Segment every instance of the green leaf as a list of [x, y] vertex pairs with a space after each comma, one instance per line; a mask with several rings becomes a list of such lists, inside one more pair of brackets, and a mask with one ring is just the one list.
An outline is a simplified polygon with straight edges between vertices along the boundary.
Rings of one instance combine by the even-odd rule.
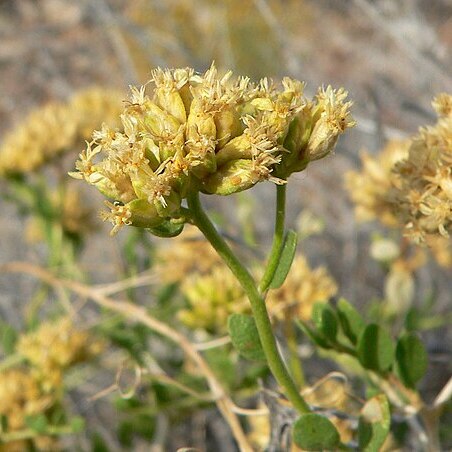
[[328, 340], [334, 343], [335, 342], [338, 328], [338, 324], [336, 315], [334, 311], [328, 303], [318, 302], [314, 304], [311, 317], [314, 324], [318, 332], [324, 337]]
[[8, 431], [8, 418], [6, 415], [2, 414], [0, 414], [0, 433], [4, 433]]
[[13, 354], [15, 350], [15, 346], [18, 338], [18, 335], [15, 329], [9, 325], [5, 323], [6, 324], [2, 324], [1, 333], [1, 343], [3, 351], [7, 355]]
[[48, 425], [48, 421], [45, 415], [41, 413], [41, 414], [26, 416], [25, 421], [26, 424], [29, 428], [38, 433], [45, 433], [47, 429]]
[[72, 418], [71, 417], [70, 422], [71, 428], [74, 433], [79, 433], [85, 430], [85, 420], [83, 417], [79, 416], [76, 416]]
[[270, 289], [275, 289], [281, 287], [284, 282], [291, 267], [292, 263], [294, 259], [297, 246], [298, 236], [296, 232], [290, 229], [285, 235], [284, 242], [280, 257], [279, 262], [272, 280], [270, 284]]
[[385, 441], [388, 435], [390, 428], [390, 410], [388, 401], [385, 395], [380, 394], [367, 401], [363, 408], [362, 408], [359, 420], [358, 433], [359, 450], [365, 452], [378, 452]]
[[297, 321], [296, 323], [306, 336], [315, 344], [322, 348], [326, 349], [330, 349], [332, 348], [330, 344], [320, 335], [312, 328], [306, 323], [301, 321]]
[[407, 312], [405, 319], [405, 328], [409, 331], [414, 331], [419, 329], [422, 323], [422, 313], [418, 308], [414, 307]]
[[344, 333], [350, 341], [354, 344], [356, 344], [359, 337], [365, 327], [365, 323], [358, 311], [346, 300], [341, 297], [337, 304], [337, 311], [341, 327]]
[[148, 228], [151, 233], [156, 236], [164, 238], [169, 238], [178, 236], [182, 231], [184, 227], [184, 223], [176, 222], [169, 220], [159, 225], [154, 227]]
[[133, 430], [136, 434], [149, 441], [152, 440], [155, 433], [156, 426], [156, 422], [154, 417], [148, 414], [142, 414], [133, 418]]
[[119, 424], [118, 428], [117, 429], [117, 433], [118, 439], [121, 445], [129, 450], [131, 450], [133, 445], [133, 439], [134, 433], [133, 428], [133, 424], [131, 421], [127, 420]]
[[409, 387], [414, 388], [416, 384], [424, 375], [428, 365], [428, 356], [424, 345], [419, 337], [414, 333], [407, 333], [399, 338], [396, 349], [396, 356], [397, 372], [405, 385]]
[[262, 348], [254, 318], [250, 316], [242, 314], [235, 314], [230, 315], [228, 319], [228, 329], [231, 339], [233, 345], [244, 358], [251, 360], [266, 360], [264, 352]]
[[360, 362], [364, 368], [380, 372], [386, 372], [391, 366], [394, 359], [394, 346], [390, 335], [382, 328], [376, 324], [369, 324], [363, 331], [358, 340], [357, 349], [357, 355]]
[[106, 442], [103, 438], [101, 434], [94, 432], [91, 438], [91, 451], [94, 452], [109, 452], [109, 450], [108, 446]]
[[231, 358], [231, 346], [228, 347], [216, 348], [204, 351], [204, 355], [209, 365], [215, 373], [220, 381], [225, 384], [227, 388], [232, 388], [237, 379], [238, 373], [237, 375], [236, 363], [233, 362]]
[[300, 416], [293, 425], [293, 430], [292, 434], [294, 443], [299, 447], [307, 451], [335, 450], [340, 442], [340, 436], [336, 429], [329, 419], [323, 416], [313, 413], [309, 413]]

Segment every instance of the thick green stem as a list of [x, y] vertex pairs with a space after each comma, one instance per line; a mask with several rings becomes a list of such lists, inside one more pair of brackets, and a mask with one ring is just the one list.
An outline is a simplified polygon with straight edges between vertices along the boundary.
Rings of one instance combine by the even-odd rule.
[[275, 224], [273, 241], [267, 264], [264, 274], [259, 285], [259, 292], [264, 293], [270, 285], [278, 265], [283, 245], [284, 236], [286, 193], [286, 184], [282, 185], [276, 185], [276, 190], [277, 196], [276, 203]]
[[241, 263], [218, 232], [202, 208], [198, 193], [188, 196], [188, 206], [190, 210], [192, 220], [212, 245], [234, 274], [249, 298], [260, 339], [270, 370], [280, 386], [285, 390], [286, 395], [296, 409], [301, 413], [306, 413], [310, 411], [308, 404], [307, 404], [299, 393], [295, 384], [290, 376], [279, 352], [277, 346], [268, 314], [266, 308], [264, 300], [257, 288], [254, 280], [250, 273]]

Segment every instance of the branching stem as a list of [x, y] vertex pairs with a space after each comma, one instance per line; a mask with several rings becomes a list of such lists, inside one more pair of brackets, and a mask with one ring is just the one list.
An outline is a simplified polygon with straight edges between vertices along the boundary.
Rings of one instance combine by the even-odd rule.
[[280, 257], [283, 245], [285, 228], [285, 215], [286, 193], [286, 184], [281, 185], [276, 185], [276, 190], [277, 196], [276, 203], [275, 224], [273, 240], [272, 246], [265, 271], [259, 286], [259, 291], [263, 293], [269, 288], [279, 262]]
[[301, 396], [286, 367], [278, 350], [275, 338], [264, 300], [256, 285], [252, 276], [235, 255], [225, 241], [217, 231], [203, 209], [200, 202], [198, 193], [189, 195], [188, 200], [188, 204], [193, 222], [200, 230], [218, 253], [234, 274], [247, 295], [250, 301], [259, 336], [270, 370], [280, 386], [284, 389], [286, 395], [296, 409], [301, 413], [305, 413], [310, 412], [310, 408]]

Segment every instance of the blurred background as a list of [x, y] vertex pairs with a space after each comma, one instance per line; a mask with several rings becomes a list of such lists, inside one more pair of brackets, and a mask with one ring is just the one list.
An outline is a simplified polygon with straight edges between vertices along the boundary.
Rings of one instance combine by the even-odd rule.
[[[382, 297], [384, 272], [369, 256], [370, 237], [379, 228], [374, 224], [358, 225], [354, 218], [353, 207], [344, 189], [343, 174], [358, 166], [361, 149], [377, 154], [387, 139], [407, 137], [416, 133], [418, 126], [435, 122], [430, 100], [438, 93], [452, 90], [452, 4], [449, 0], [65, 0], [0, 0], [0, 137], [17, 125], [34, 109], [51, 101], [67, 100], [77, 90], [96, 85], [117, 89], [127, 95], [128, 86], [146, 83], [153, 67], [192, 67], [199, 71], [205, 71], [214, 59], [219, 68], [250, 76], [254, 80], [267, 76], [278, 80], [287, 75], [307, 82], [307, 95], [312, 96], [320, 85], [344, 86], [354, 103], [353, 113], [358, 125], [341, 138], [335, 154], [293, 177], [289, 191], [289, 225], [294, 226], [302, 209], [307, 209], [325, 222], [324, 232], [303, 242], [303, 251], [314, 265], [324, 264], [337, 281], [341, 294], [360, 306]], [[98, 220], [96, 232], [89, 237], [81, 258], [83, 267], [94, 283], [112, 282], [124, 264], [118, 250], [124, 236], [108, 237], [108, 227]], [[44, 248], [25, 246], [26, 225], [14, 205], [5, 201], [0, 198], [0, 264], [16, 259], [41, 263]], [[21, 322], [21, 309], [34, 289], [28, 278], [0, 274], [0, 317], [18, 327]], [[438, 360], [432, 369], [427, 394], [435, 395], [450, 375], [451, 329], [446, 327], [426, 336], [428, 348]], [[449, 270], [432, 265], [419, 270], [416, 299], [420, 300], [431, 290], [433, 277], [438, 300], [434, 309], [440, 314], [450, 305], [451, 281]], [[257, 208], [256, 216], [258, 239], [268, 244], [272, 233], [272, 212]], [[225, 216], [235, 208], [234, 199], [206, 200], [207, 205]], [[268, 200], [274, 196], [272, 184], [261, 184], [250, 193], [259, 200]], [[68, 160], [69, 171], [81, 147]], [[91, 190], [89, 194], [95, 208], [99, 200]]]

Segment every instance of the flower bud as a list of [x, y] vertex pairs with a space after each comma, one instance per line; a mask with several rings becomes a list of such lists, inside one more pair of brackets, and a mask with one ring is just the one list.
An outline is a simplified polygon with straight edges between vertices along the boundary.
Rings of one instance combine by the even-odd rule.
[[163, 110], [152, 102], [148, 101], [145, 106], [145, 114], [143, 120], [146, 128], [157, 140], [162, 137], [166, 136], [169, 134], [176, 135], [180, 125], [178, 121], [175, 117]]
[[160, 88], [160, 87], [156, 89], [156, 99], [157, 105], [167, 112], [179, 121], [180, 125], [186, 122], [187, 116], [184, 104], [180, 95], [176, 90], [170, 89]]
[[169, 195], [160, 198], [155, 200], [154, 203], [157, 212], [160, 217], [169, 217], [179, 210], [181, 205], [181, 198], [179, 194], [175, 191], [171, 191]]
[[278, 184], [285, 182], [283, 180], [271, 177], [272, 166], [280, 160], [269, 154], [261, 154], [258, 158], [250, 159], [240, 159], [227, 162], [212, 175], [207, 178], [203, 183], [203, 187], [208, 193], [212, 193], [220, 195], [228, 195], [245, 190], [250, 188], [260, 181], [269, 179]]
[[216, 128], [217, 144], [217, 148], [221, 150], [228, 142], [238, 136], [243, 132], [243, 126], [240, 120], [240, 116], [235, 108], [227, 108], [215, 114], [214, 119]]

